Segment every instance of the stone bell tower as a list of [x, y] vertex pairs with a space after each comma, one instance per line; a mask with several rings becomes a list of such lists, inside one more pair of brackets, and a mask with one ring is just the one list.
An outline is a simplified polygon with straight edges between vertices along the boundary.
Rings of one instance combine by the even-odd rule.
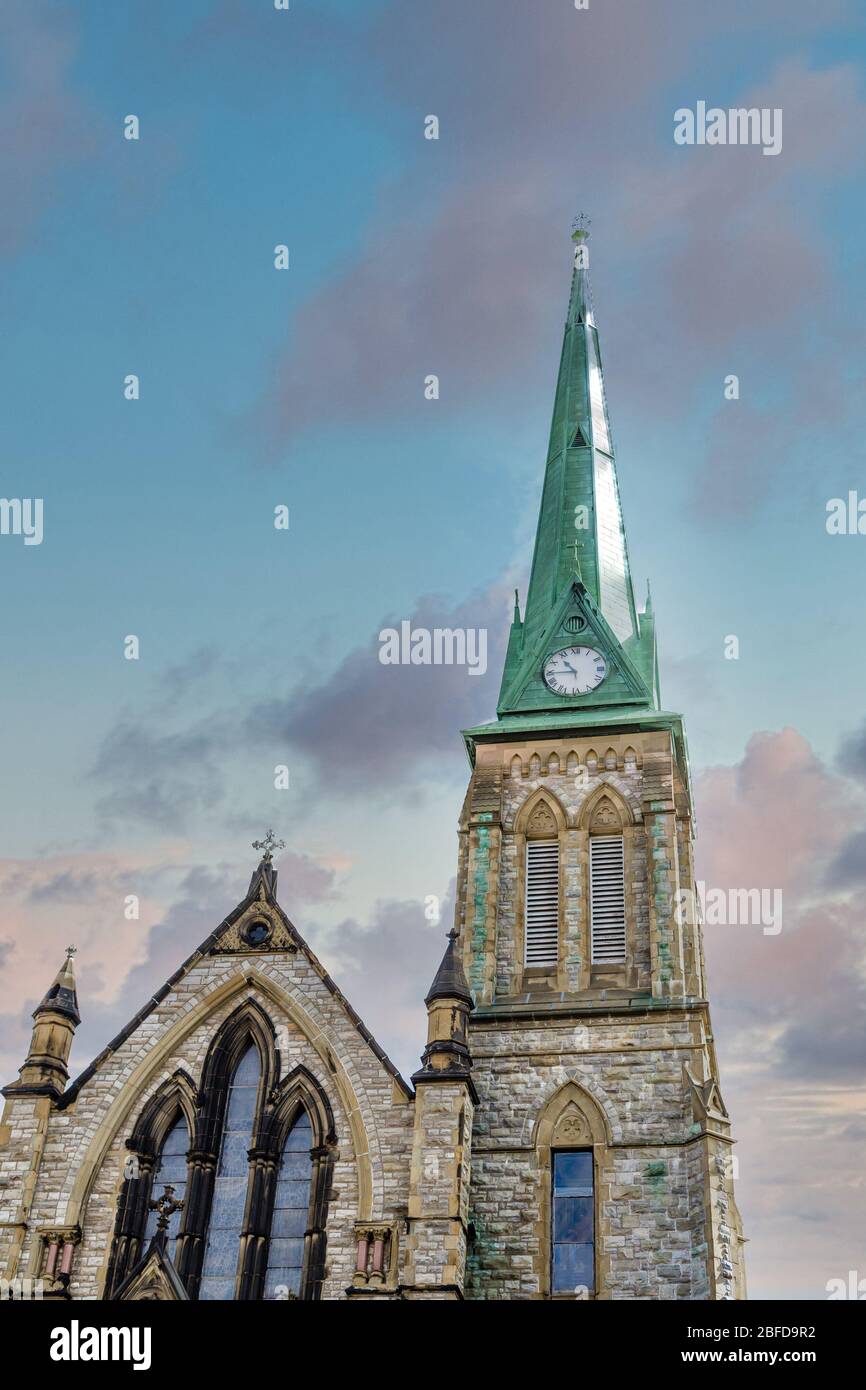
[[731, 1128], [721, 1097], [705, 981], [700, 923], [694, 909], [692, 800], [683, 718], [661, 707], [654, 618], [649, 596], [641, 613], [635, 603], [596, 325], [589, 290], [587, 233], [574, 230], [575, 258], [531, 574], [523, 617], [516, 601], [495, 721], [464, 732], [472, 773], [461, 819], [456, 926], [474, 1008], [467, 1021], [477, 1106], [473, 1139], [465, 1297], [487, 1299], [713, 1299], [745, 1297], [741, 1228], [735, 1200]]

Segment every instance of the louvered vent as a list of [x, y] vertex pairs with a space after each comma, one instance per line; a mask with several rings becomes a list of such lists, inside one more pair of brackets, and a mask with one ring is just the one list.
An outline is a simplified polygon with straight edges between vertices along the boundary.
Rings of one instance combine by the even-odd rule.
[[558, 956], [559, 851], [558, 840], [529, 840], [526, 845], [525, 948], [525, 965], [530, 966], [556, 965]]
[[594, 836], [590, 838], [591, 936], [591, 960], [593, 964], [619, 963], [626, 959], [626, 948], [623, 837], [620, 835]]

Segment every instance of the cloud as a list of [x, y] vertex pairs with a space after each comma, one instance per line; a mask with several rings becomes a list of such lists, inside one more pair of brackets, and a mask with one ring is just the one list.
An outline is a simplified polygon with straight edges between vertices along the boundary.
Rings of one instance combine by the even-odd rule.
[[0, 206], [0, 252], [17, 252], [25, 246], [33, 227], [55, 200], [59, 181], [69, 168], [92, 155], [97, 145], [97, 122], [71, 79], [79, 43], [74, 20], [69, 13], [52, 6], [50, 15], [43, 6], [23, 0], [6, 0], [0, 19], [0, 34], [6, 71], [6, 94], [0, 106], [0, 186], [4, 190]]
[[[102, 853], [0, 862], [0, 972], [4, 1001], [18, 1004], [0, 1023], [0, 1080], [11, 1080], [22, 1060], [30, 1037], [30, 1014], [55, 975], [70, 941], [78, 946], [76, 965], [82, 1022], [76, 1033], [72, 1069], [84, 1067], [247, 893], [250, 865], [222, 862], [209, 866], [189, 864], [189, 846], [164, 844], [153, 856]], [[277, 859], [280, 897], [294, 915], [336, 897], [336, 871], [310, 855], [284, 851]], [[124, 913], [129, 894], [138, 896], [139, 918], [129, 921]], [[38, 913], [38, 932], [34, 932], [34, 913]]]
[[860, 728], [843, 739], [836, 762], [836, 766], [840, 772], [866, 784], [866, 722]]
[[[242, 425], [271, 460], [320, 419], [353, 422], [406, 415], [416, 406], [425, 374], [439, 374], [449, 409], [474, 409], [480, 395], [513, 411], [509, 387], [519, 376], [529, 392], [550, 358], [550, 315], [562, 310], [570, 251], [568, 232], [578, 188], [594, 204], [607, 180], [610, 160], [625, 142], [649, 138], [634, 117], [635, 103], [647, 100], [661, 73], [677, 64], [697, 27], [691, 6], [677, 5], [678, 23], [662, 27], [644, 5], [631, 4], [625, 40], [621, 13], [600, 5], [591, 16], [551, 3], [541, 11], [518, 0], [480, 0], [460, 12], [460, 44], [430, 44], [430, 32], [454, 26], [454, 10], [446, 0], [423, 6], [389, 6], [356, 38], [378, 103], [395, 109], [391, 119], [402, 134], [405, 159], [400, 178], [382, 189], [373, 219], [355, 252], [298, 311], [276, 356], [270, 383]], [[439, 142], [423, 139], [423, 118], [430, 111], [442, 121]]]
[[818, 758], [801, 734], [791, 728], [752, 735], [741, 762], [733, 767], [708, 769], [696, 779], [696, 801], [699, 819], [698, 872], [709, 888], [777, 888], [782, 894], [782, 931], [777, 935], [764, 934], [760, 925], [706, 925], [704, 933], [711, 993], [722, 1039], [750, 1029], [763, 1053], [760, 1064], [766, 1078], [838, 1077], [862, 1073], [866, 1059], [866, 946], [860, 925], [859, 905], [844, 896], [845, 883], [838, 876], [832, 885], [836, 895], [828, 901], [828, 869], [850, 837], [852, 824], [864, 823], [866, 810], [849, 785]]
[[[246, 721], [248, 739], [267, 737], [275, 747], [292, 747], [323, 777], [339, 776], [340, 789], [375, 797], [416, 789], [422, 776], [442, 777], [443, 764], [450, 767], [456, 757], [455, 730], [473, 725], [493, 715], [507, 632], [508, 590], [504, 584], [497, 584], [454, 606], [442, 597], [424, 596], [405, 617], [415, 628], [478, 628], [487, 632], [487, 675], [474, 677], [465, 666], [383, 665], [379, 660], [379, 642], [373, 638], [348, 654], [328, 681], [255, 706]], [[400, 627], [402, 616], [394, 615], [382, 619], [381, 628]]]
[[[416, 601], [411, 613], [385, 615], [375, 633], [345, 656], [331, 676], [315, 686], [310, 680], [261, 702], [253, 698], [201, 715], [209, 693], [199, 683], [208, 672], [176, 667], [158, 681], [158, 697], [146, 714], [122, 716], [103, 738], [88, 777], [97, 789], [96, 812], [107, 822], [146, 827], [174, 834], [206, 813], [226, 810], [233, 772], [242, 777], [252, 755], [271, 767], [286, 763], [288, 753], [319, 779], [338, 775], [341, 793], [375, 799], [418, 796], [427, 778], [438, 782], [463, 774], [464, 764], [455, 732], [493, 717], [510, 618], [510, 585], [503, 579], [457, 603], [443, 596], [426, 595]], [[474, 677], [466, 665], [382, 665], [378, 633], [406, 620], [414, 629], [472, 629], [486, 640], [486, 671]], [[249, 824], [233, 798], [232, 828]], [[166, 730], [166, 691], [175, 728]]]
[[850, 894], [841, 878], [828, 879], [828, 868], [866, 820], [866, 810], [856, 788], [816, 754], [801, 733], [790, 729], [753, 735], [736, 766], [710, 768], [696, 776], [698, 874], [709, 887], [779, 887], [784, 895], [782, 933], [765, 937], [759, 926], [705, 926], [704, 937], [713, 1023], [724, 1094], [733, 1119], [739, 1174], [737, 1190], [748, 1238], [747, 1261], [751, 1297], [824, 1298], [826, 1281], [856, 1266], [862, 1250], [862, 1129], [866, 1119], [866, 951], [859, 894]]
[[425, 914], [425, 905], [417, 901], [384, 900], [376, 904], [366, 924], [349, 917], [324, 934], [314, 928], [304, 934], [354, 1008], [370, 1028], [379, 1043], [406, 1076], [417, 1068], [426, 1037], [426, 1011], [423, 1001], [446, 947], [446, 933], [452, 923], [455, 886], [454, 881], [439, 905], [440, 920], [433, 924]]
[[825, 881], [830, 889], [848, 888], [866, 882], [866, 830], [859, 830], [847, 838], [827, 870]]
[[89, 776], [104, 789], [96, 805], [99, 816], [128, 823], [146, 823], [166, 831], [179, 830], [195, 813], [215, 807], [224, 797], [224, 779], [215, 759], [220, 733], [211, 723], [183, 732], [163, 733], [140, 722], [122, 719], [104, 738]]
[[753, 513], [769, 495], [779, 471], [779, 455], [790, 460], [796, 441], [796, 427], [792, 421], [780, 420], [776, 409], [759, 410], [744, 401], [726, 402], [711, 419], [706, 430], [707, 443], [701, 466], [693, 472], [691, 508], [694, 515], [705, 520], [724, 520], [739, 521], [744, 515]]
[[[538, 171], [516, 182], [508, 176], [488, 177], [454, 192], [432, 218], [407, 215], [375, 231], [366, 250], [303, 305], [294, 321], [288, 343], [276, 359], [269, 388], [246, 423], [256, 430], [263, 448], [273, 457], [322, 419], [358, 422], [409, 415], [422, 401], [425, 376], [436, 373], [447, 409], [471, 409], [479, 392], [496, 393], [527, 364], [527, 344], [541, 340], [553, 306], [547, 256], [540, 251], [547, 238], [537, 207], [549, 202], [555, 190], [550, 172]], [[555, 288], [563, 294], [561, 275]], [[565, 234], [560, 242], [567, 257]]]

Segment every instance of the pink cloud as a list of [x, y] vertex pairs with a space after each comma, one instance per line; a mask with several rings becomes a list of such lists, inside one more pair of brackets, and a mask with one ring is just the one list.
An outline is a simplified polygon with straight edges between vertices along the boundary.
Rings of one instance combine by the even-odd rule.
[[68, 167], [92, 155], [96, 146], [94, 115], [70, 79], [79, 44], [75, 24], [69, 13], [54, 9], [49, 17], [25, 0], [12, 0], [4, 6], [0, 29], [8, 75], [7, 93], [0, 105], [0, 179], [3, 195], [0, 205], [0, 251], [19, 251], [33, 226], [54, 200], [58, 182]]
[[781, 888], [784, 918], [779, 935], [765, 935], [759, 925], [706, 926], [704, 933], [711, 1001], [724, 1090], [738, 1139], [739, 1197], [750, 1242], [747, 1252], [751, 1297], [824, 1298], [826, 1281], [856, 1267], [864, 1237], [861, 1154], [866, 1124], [863, 1079], [866, 1068], [866, 953], [859, 900], [827, 886], [827, 868], [865, 816], [857, 788], [819, 759], [798, 730], [753, 734], [739, 764], [708, 769], [696, 778], [699, 872], [709, 886]]
[[818, 759], [805, 738], [790, 726], [777, 733], [762, 731], [751, 736], [740, 764], [706, 769], [697, 779], [695, 790], [699, 828], [698, 865], [700, 876], [717, 887], [764, 886], [799, 892], [817, 882], [829, 852], [838, 847], [850, 830], [855, 804], [853, 788]]

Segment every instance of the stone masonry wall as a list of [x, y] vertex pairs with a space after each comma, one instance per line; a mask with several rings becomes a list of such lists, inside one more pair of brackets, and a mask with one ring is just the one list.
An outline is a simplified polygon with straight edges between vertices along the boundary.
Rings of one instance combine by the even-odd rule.
[[[197, 1085], [209, 1043], [224, 1018], [246, 998], [256, 998], [275, 1023], [283, 1075], [300, 1061], [312, 1072], [327, 1094], [333, 1110], [338, 1148], [328, 1217], [325, 1298], [343, 1298], [354, 1268], [354, 1224], [357, 1219], [388, 1220], [395, 1212], [404, 1214], [408, 1203], [408, 1164], [414, 1107], [360, 1033], [345, 1009], [300, 950], [297, 954], [255, 954], [252, 979], [244, 973], [245, 959], [217, 954], [202, 958], [85, 1084], [69, 1109], [52, 1111], [22, 1255], [14, 1274], [36, 1273], [39, 1262], [38, 1227], [81, 1222], [82, 1240], [75, 1256], [71, 1293], [78, 1300], [101, 1297], [126, 1152], [125, 1142], [149, 1096], [181, 1066]], [[7, 1103], [7, 1129], [0, 1153], [0, 1194], [9, 1220], [19, 1204], [21, 1178], [34, 1146], [34, 1101], [24, 1098]], [[359, 1210], [360, 1187], [357, 1155], [349, 1123], [346, 1096], [361, 1125], [370, 1174], [368, 1210]], [[159, 1054], [168, 1034], [196, 1009], [200, 1021], [141, 1075], [150, 1054]], [[107, 1145], [91, 1176], [81, 1212], [75, 1210], [77, 1193], [95, 1145]], [[282, 997], [298, 1006], [309, 1023], [308, 1033], [281, 1002]], [[123, 1117], [116, 1120], [118, 1097], [128, 1100]], [[214, 998], [212, 1011], [202, 1013], [202, 1002]], [[337, 1069], [346, 1080], [341, 1090], [335, 1079]], [[2, 1234], [8, 1249], [12, 1236], [7, 1228]]]
[[604, 1117], [610, 1142], [595, 1146], [598, 1192], [599, 1297], [671, 1299], [706, 1297], [706, 1278], [697, 1247], [703, 1242], [703, 1212], [694, 1205], [690, 1133], [692, 1115], [682, 1076], [683, 1061], [694, 1063], [701, 1028], [695, 1018], [673, 1012], [642, 1018], [610, 1018], [502, 1026], [487, 1022], [472, 1025], [473, 1076], [480, 1098], [474, 1137], [470, 1213], [475, 1235], [469, 1258], [468, 1297], [485, 1299], [544, 1298], [549, 1290], [546, 1201], [535, 1137], [544, 1106], [569, 1082], [578, 1083]]

